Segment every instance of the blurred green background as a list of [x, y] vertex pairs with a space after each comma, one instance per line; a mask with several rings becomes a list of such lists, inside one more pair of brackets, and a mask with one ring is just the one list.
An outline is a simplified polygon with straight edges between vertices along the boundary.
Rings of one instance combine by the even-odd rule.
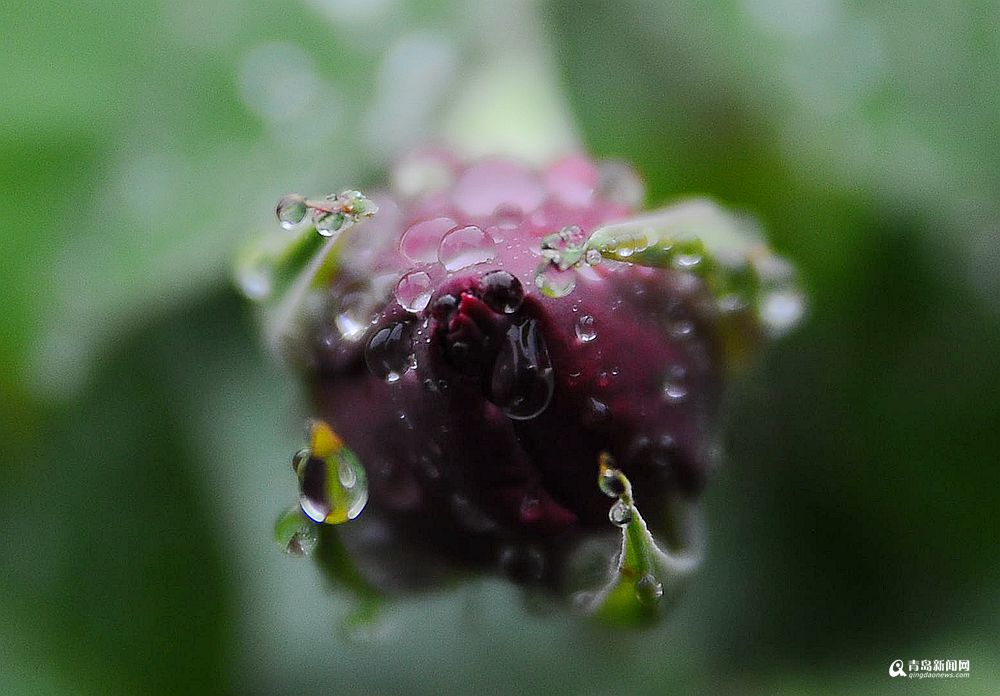
[[[0, 317], [0, 539], [0, 692], [5, 694], [552, 693], [998, 693], [1000, 687], [1000, 265], [1000, 7], [994, 2], [876, 4], [835, 0], [768, 0], [509, 3], [381, 0], [41, 1], [0, 6], [4, 59], [0, 64], [0, 291], [5, 302]], [[527, 614], [512, 588], [488, 582], [398, 606], [373, 638], [343, 636], [344, 598], [329, 593], [313, 564], [285, 557], [271, 542], [272, 521], [294, 494], [287, 456], [299, 445], [304, 404], [295, 384], [260, 351], [248, 312], [229, 283], [232, 254], [250, 236], [273, 227], [272, 202], [286, 191], [324, 192], [375, 181], [395, 153], [427, 137], [469, 84], [469, 73], [510, 56], [547, 58], [523, 82], [550, 73], [590, 152], [632, 160], [648, 182], [650, 204], [697, 192], [758, 215], [776, 247], [799, 265], [812, 303], [808, 321], [733, 389], [726, 463], [708, 490], [709, 557], [680, 607], [653, 632], [615, 635], [556, 616]], [[954, 682], [891, 680], [887, 665], [896, 659], [970, 659], [971, 679]]]

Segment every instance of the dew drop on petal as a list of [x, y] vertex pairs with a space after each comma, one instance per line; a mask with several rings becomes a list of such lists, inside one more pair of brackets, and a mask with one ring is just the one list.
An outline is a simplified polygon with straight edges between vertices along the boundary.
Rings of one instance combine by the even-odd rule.
[[453, 229], [442, 238], [437, 251], [438, 260], [449, 271], [453, 271], [480, 263], [492, 261], [496, 255], [496, 246], [494, 240], [487, 233], [477, 226], [471, 225]]
[[510, 314], [516, 312], [523, 303], [524, 289], [517, 277], [506, 271], [498, 270], [485, 274], [481, 280], [482, 286], [483, 300], [490, 308], [499, 313]]
[[377, 331], [371, 338], [365, 351], [365, 359], [370, 372], [377, 377], [391, 383], [397, 382], [409, 368], [410, 358], [412, 351], [412, 339], [408, 326], [399, 321]]
[[536, 321], [529, 320], [509, 328], [506, 337], [506, 341], [501, 348], [494, 364], [490, 389], [492, 401], [501, 407], [508, 417], [518, 420], [532, 419], [542, 413], [550, 402], [554, 391], [554, 375], [547, 346]]
[[594, 340], [597, 336], [594, 318], [590, 315], [582, 315], [577, 321], [575, 325], [575, 332], [578, 340], [584, 343], [588, 343]]
[[662, 390], [664, 398], [667, 402], [678, 403], [682, 402], [688, 397], [688, 389], [685, 383], [686, 370], [683, 365], [675, 364], [669, 368], [667, 377], [664, 382]]
[[691, 338], [693, 336], [695, 327], [691, 321], [687, 320], [681, 320], [672, 324], [669, 329], [670, 336], [675, 339], [684, 340]]
[[302, 222], [306, 216], [308, 208], [304, 197], [298, 194], [289, 194], [280, 198], [276, 206], [276, 215], [282, 228], [286, 229], [290, 229]]
[[400, 252], [410, 260], [419, 263], [431, 263], [438, 261], [438, 248], [443, 236], [456, 225], [455, 221], [446, 217], [437, 217], [415, 223], [406, 229], [400, 241]]
[[411, 313], [419, 313], [425, 309], [431, 297], [433, 291], [432, 280], [427, 272], [420, 270], [416, 270], [407, 273], [401, 277], [394, 290], [394, 295], [397, 302], [402, 308]]

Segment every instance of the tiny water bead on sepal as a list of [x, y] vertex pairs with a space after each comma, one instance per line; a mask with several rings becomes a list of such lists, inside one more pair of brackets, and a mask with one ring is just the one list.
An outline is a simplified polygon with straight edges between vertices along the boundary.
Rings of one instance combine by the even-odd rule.
[[363, 511], [368, 499], [368, 488], [366, 474], [359, 460], [327, 424], [319, 420], [313, 420], [310, 424], [310, 446], [299, 451], [293, 459], [293, 468], [299, 480], [299, 502], [302, 512], [315, 523], [340, 524], [357, 517]]
[[318, 544], [319, 538], [317, 524], [305, 515], [300, 506], [297, 504], [280, 515], [276, 521], [274, 532], [276, 541], [281, 549], [293, 556], [308, 556], [312, 554]]

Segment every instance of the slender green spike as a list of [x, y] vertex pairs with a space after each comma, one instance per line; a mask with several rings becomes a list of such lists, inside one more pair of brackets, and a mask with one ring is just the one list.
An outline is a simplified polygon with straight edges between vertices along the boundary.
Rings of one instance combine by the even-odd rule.
[[[585, 608], [594, 618], [602, 622], [622, 627], [641, 627], [655, 622], [662, 612], [666, 593], [676, 591], [681, 580], [692, 572], [700, 561], [700, 549], [694, 548], [679, 554], [666, 551], [657, 544], [632, 499], [632, 487], [626, 476], [613, 466], [614, 462], [606, 454], [602, 454], [599, 466], [599, 486], [606, 495], [618, 498], [611, 508], [610, 521], [621, 528], [621, 544], [614, 568], [606, 585], [596, 593]], [[617, 511], [623, 511], [623, 517], [616, 517]]]

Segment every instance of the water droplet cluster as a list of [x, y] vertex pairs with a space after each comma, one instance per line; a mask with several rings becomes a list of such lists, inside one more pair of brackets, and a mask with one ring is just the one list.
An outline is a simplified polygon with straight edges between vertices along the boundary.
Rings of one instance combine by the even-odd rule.
[[281, 226], [285, 229], [291, 229], [304, 222], [310, 212], [313, 225], [319, 234], [326, 237], [331, 237], [345, 230], [365, 218], [370, 218], [378, 212], [378, 206], [360, 192], [355, 190], [346, 190], [338, 194], [331, 194], [320, 200], [309, 199], [299, 194], [287, 194], [279, 199], [275, 212]]

